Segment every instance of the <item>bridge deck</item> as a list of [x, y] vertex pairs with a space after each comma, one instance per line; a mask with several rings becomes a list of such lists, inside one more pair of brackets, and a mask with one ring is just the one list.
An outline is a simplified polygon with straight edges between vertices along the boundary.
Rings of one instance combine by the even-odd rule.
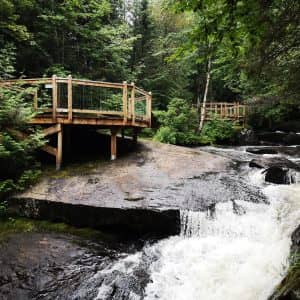
[[136, 87], [134, 83], [129, 84], [125, 81], [122, 83], [115, 83], [96, 81], [78, 79], [74, 79], [70, 76], [67, 78], [61, 78], [54, 75], [51, 78], [24, 79], [12, 80], [6, 80], [0, 81], [0, 86], [12, 89], [26, 89], [28, 95], [32, 97], [33, 108], [36, 113], [30, 122], [31, 124], [42, 125], [53, 125], [44, 129], [45, 136], [55, 134], [57, 134], [57, 148], [47, 145], [43, 147], [45, 151], [56, 157], [56, 166], [59, 170], [62, 160], [62, 147], [63, 129], [64, 125], [88, 125], [111, 129], [111, 158], [116, 159], [116, 136], [119, 130], [123, 128], [134, 128], [134, 138], [136, 138], [136, 133], [139, 128], [151, 127], [152, 94]]

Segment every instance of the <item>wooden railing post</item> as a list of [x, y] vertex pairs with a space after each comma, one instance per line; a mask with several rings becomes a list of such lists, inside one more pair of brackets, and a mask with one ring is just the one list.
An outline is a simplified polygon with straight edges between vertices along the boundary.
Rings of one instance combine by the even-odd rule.
[[53, 122], [56, 122], [56, 113], [58, 100], [57, 98], [58, 94], [57, 85], [57, 77], [58, 76], [54, 75], [52, 77], [52, 116]]
[[115, 160], [117, 156], [117, 138], [118, 128], [111, 128], [111, 160]]
[[68, 77], [68, 119], [71, 123], [72, 119], [72, 112], [73, 114], [72, 109], [72, 77], [70, 74]]
[[132, 85], [131, 96], [130, 101], [128, 106], [129, 110], [129, 117], [132, 119], [133, 114], [134, 110], [135, 94], [135, 83], [133, 82], [130, 84]]
[[34, 94], [34, 110], [37, 110], [38, 108], [38, 89], [35, 89]]
[[60, 170], [62, 161], [63, 149], [62, 150], [63, 144], [63, 129], [61, 124], [58, 124], [59, 128], [59, 130], [57, 134], [57, 144], [56, 161], [56, 170]]
[[151, 121], [152, 105], [152, 94], [153, 93], [149, 92], [149, 95], [146, 96], [146, 113], [147, 119], [149, 123], [149, 127], [151, 127]]
[[128, 113], [128, 88], [127, 83], [125, 80], [123, 83], [123, 107], [124, 123], [128, 122], [127, 121]]

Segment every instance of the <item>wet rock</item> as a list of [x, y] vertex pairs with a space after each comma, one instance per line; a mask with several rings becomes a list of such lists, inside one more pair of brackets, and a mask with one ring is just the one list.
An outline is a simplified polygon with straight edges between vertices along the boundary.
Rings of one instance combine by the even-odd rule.
[[247, 152], [254, 154], [260, 154], [258, 155], [265, 154], [278, 154], [278, 151], [272, 148], [268, 148], [264, 147], [265, 148], [247, 148], [246, 151]]
[[300, 167], [295, 163], [283, 157], [260, 157], [262, 158], [257, 158], [250, 161], [249, 166], [251, 167], [265, 169], [273, 167], [286, 168], [295, 170], [300, 171]]
[[[276, 289], [274, 293], [267, 299], [270, 300], [299, 300], [300, 298], [300, 293], [299, 280], [297, 276], [299, 276], [299, 267], [297, 264], [293, 266], [295, 267], [290, 268], [286, 277], [284, 278]], [[298, 253], [299, 255], [300, 247], [300, 224], [293, 233], [291, 237], [292, 241], [291, 251], [292, 255], [292, 260], [295, 259], [295, 255], [292, 254]]]
[[244, 129], [239, 133], [238, 137], [238, 141], [240, 145], [258, 145], [259, 143], [259, 141], [256, 135], [253, 130], [248, 129]]
[[136, 193], [132, 193], [134, 194], [127, 193], [127, 196], [123, 198], [125, 199], [123, 200], [132, 201], [139, 201], [144, 199], [145, 198], [142, 194]]
[[290, 184], [295, 183], [295, 174], [294, 174], [289, 170], [291, 169], [280, 167], [274, 166], [269, 168], [264, 171], [265, 175], [265, 181], [268, 182], [278, 184]]
[[277, 127], [273, 129], [276, 130], [287, 132], [300, 132], [300, 121], [294, 120], [290, 121], [287, 121], [280, 124], [276, 126]]
[[275, 131], [277, 132], [259, 132], [257, 133], [257, 137], [259, 140], [261, 144], [278, 145], [299, 145], [300, 143], [300, 135], [294, 132], [288, 132], [290, 133], [279, 131]]
[[244, 207], [240, 205], [239, 205], [233, 200], [232, 199], [233, 209], [234, 213], [238, 215], [242, 215], [246, 213], [246, 211]]
[[293, 233], [291, 237], [292, 241], [292, 252], [297, 252], [295, 251], [299, 252], [300, 250], [300, 224]]

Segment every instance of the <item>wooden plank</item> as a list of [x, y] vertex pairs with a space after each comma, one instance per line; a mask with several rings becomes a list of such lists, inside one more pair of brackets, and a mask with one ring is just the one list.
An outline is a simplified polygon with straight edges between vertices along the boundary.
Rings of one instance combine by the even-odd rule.
[[148, 95], [149, 95], [149, 93], [142, 89], [137, 87], [134, 88], [136, 88], [136, 92], [137, 92], [145, 96]]
[[111, 131], [111, 160], [115, 160], [117, 156], [117, 134], [118, 130], [116, 128], [112, 128]]
[[43, 130], [43, 134], [46, 136], [51, 135], [60, 131], [61, 129], [61, 128], [60, 124], [57, 124], [53, 126], [45, 129]]
[[59, 124], [61, 130], [58, 132], [57, 139], [57, 146], [56, 163], [56, 170], [60, 170], [62, 161], [62, 153], [63, 141], [63, 137], [62, 126]]
[[110, 115], [123, 116], [123, 112], [113, 111], [94, 110], [84, 109], [73, 109], [74, 114], [75, 113], [90, 114], [108, 115]]
[[147, 116], [148, 116], [149, 127], [151, 127], [152, 109], [152, 94], [153, 93], [149, 92], [148, 100], [147, 104], [148, 104]]
[[136, 114], [135, 111], [135, 97], [133, 97], [131, 103], [132, 101], [131, 105], [132, 103], [132, 125], [135, 125]]
[[71, 121], [72, 121], [72, 105], [73, 107], [72, 102], [72, 77], [70, 74], [68, 77], [68, 120]]
[[40, 84], [51, 83], [51, 78], [37, 78], [33, 79], [20, 79], [4, 80], [0, 80], [0, 86], [11, 85], [18, 84], [22, 85], [23, 84]]
[[128, 118], [130, 118], [131, 120], [132, 116], [132, 111], [133, 113], [132, 106], [132, 100], [135, 99], [135, 84], [133, 81], [131, 84], [132, 88], [131, 86], [131, 95], [129, 99], [128, 108]]
[[150, 128], [151, 126], [151, 92], [148, 94], [150, 94], [148, 97], [147, 95], [146, 110], [146, 114], [147, 120], [149, 123]]
[[78, 85], [93, 86], [98, 87], [115, 88], [121, 89], [123, 88], [123, 84], [117, 83], [102, 82], [98, 81], [93, 81], [83, 80], [73, 79], [73, 83]]
[[53, 108], [52, 114], [53, 122], [57, 121], [56, 120], [56, 112], [58, 99], [57, 98], [57, 88], [56, 75], [53, 75], [52, 80], [52, 110]]
[[[132, 123], [132, 122], [127, 120], [127, 124], [124, 124], [123, 119], [111, 119], [89, 118], [91, 119], [76, 117], [73, 116], [73, 119], [71, 123], [67, 118], [68, 117], [59, 117], [58, 115], [56, 122], [53, 122], [52, 117], [42, 117], [34, 118], [30, 121], [27, 123], [32, 124], [54, 124], [58, 123], [63, 124], [86, 125], [109, 126], [124, 126], [129, 127], [134, 125]], [[148, 123], [143, 121], [138, 118], [135, 118], [135, 125], [133, 126], [141, 127], [148, 127]]]
[[49, 145], [45, 145], [41, 147], [41, 151], [42, 150], [46, 152], [51, 155], [55, 156], [55, 158], [57, 154], [57, 150], [56, 148]]
[[34, 98], [33, 100], [34, 104], [34, 110], [37, 110], [38, 108], [38, 90], [36, 89], [34, 93]]
[[124, 123], [128, 122], [127, 121], [127, 119], [128, 115], [127, 117], [128, 110], [127, 105], [128, 105], [127, 101], [128, 95], [127, 83], [125, 80], [123, 83], [123, 94], [122, 98], [123, 106], [123, 115]]
[[137, 97], [136, 96], [135, 101], [144, 101], [148, 98], [146, 97], [150, 97], [147, 95], [145, 96]]
[[49, 112], [52, 113], [53, 109], [51, 108], [38, 108], [38, 112], [43, 112], [41, 113], [45, 112]]

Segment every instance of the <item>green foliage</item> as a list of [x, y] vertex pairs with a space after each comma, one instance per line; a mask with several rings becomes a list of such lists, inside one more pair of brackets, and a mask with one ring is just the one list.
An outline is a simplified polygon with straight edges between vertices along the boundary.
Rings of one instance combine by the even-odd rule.
[[290, 99], [294, 98], [300, 100], [299, 85], [300, 72], [298, 67], [300, 59], [300, 23], [299, 19], [300, 9], [300, 2], [292, 0], [283, 1], [279, 0], [266, 1], [254, 0], [229, 1], [219, 0], [213, 1], [207, 0], [201, 1], [197, 0], [189, 1], [169, 0], [169, 3], [173, 4], [178, 11], [189, 11], [194, 13], [197, 20], [188, 32], [189, 38], [182, 46], [181, 53], [196, 54], [198, 63], [210, 57], [213, 61], [213, 80], [221, 80], [227, 87], [245, 97], [249, 96], [260, 95], [276, 96], [280, 95]]
[[150, 128], [143, 128], [139, 135], [140, 136], [144, 138], [148, 138], [152, 139], [154, 137], [155, 133], [156, 133], [154, 129]]
[[0, 0], [1, 11], [0, 16], [0, 48], [8, 42], [12, 42], [16, 48], [17, 58], [17, 70], [19, 74], [24, 72], [30, 76], [38, 76], [56, 71], [60, 74], [64, 74], [66, 70], [90, 79], [102, 79], [112, 81], [130, 80], [129, 75], [128, 61], [134, 40], [129, 27], [125, 20], [123, 8], [119, 7], [122, 3], [105, 0], [94, 1], [74, 0], [61, 1], [11, 0]]
[[15, 48], [13, 44], [11, 43], [5, 43], [0, 49], [0, 79], [6, 79], [11, 77], [15, 70], [14, 66], [15, 60]]
[[276, 101], [278, 102], [264, 103], [257, 103], [250, 111], [248, 118], [248, 124], [256, 129], [265, 129], [263, 130], [271, 129], [275, 126], [281, 123], [291, 120], [295, 120], [299, 119], [300, 115], [300, 111], [298, 103], [294, 101]]
[[271, 300], [275, 300], [279, 299], [290, 298], [288, 295], [295, 294], [299, 294], [300, 290], [300, 252], [296, 252], [291, 255], [290, 262], [290, 266], [287, 274], [285, 278], [277, 288], [275, 292], [270, 299]]
[[182, 99], [175, 98], [169, 103], [167, 111], [161, 111], [156, 114], [156, 116], [161, 125], [161, 126], [154, 137], [154, 139], [161, 142], [175, 144], [184, 145], [188, 145], [195, 144], [199, 143], [199, 137], [196, 133], [197, 125], [198, 124], [196, 111], [192, 110], [188, 102]]
[[157, 141], [164, 143], [172, 144], [176, 144], [177, 142], [176, 135], [176, 131], [172, 128], [168, 126], [161, 126], [155, 135], [154, 138]]
[[114, 240], [114, 236], [100, 231], [89, 228], [78, 228], [62, 223], [57, 223], [40, 220], [35, 220], [26, 218], [16, 217], [7, 217], [0, 219], [0, 242], [1, 242], [12, 234], [16, 233], [35, 232], [52, 232], [56, 233], [69, 234], [85, 238], [91, 240], [102, 240], [106, 239], [109, 241]]
[[[0, 100], [1, 104], [0, 111], [0, 165], [6, 168], [0, 168], [0, 200], [12, 192], [22, 190], [36, 180], [39, 174], [34, 157], [34, 150], [44, 144], [43, 134], [30, 128], [28, 129], [27, 121], [32, 118], [33, 114], [31, 106], [27, 101], [31, 97], [30, 90], [24, 90], [18, 87], [13, 87], [9, 88], [0, 88]], [[25, 137], [22, 133], [26, 129], [27, 132]]]
[[6, 215], [7, 211], [7, 203], [4, 201], [0, 201], [0, 219]]
[[213, 119], [209, 121], [205, 122], [204, 126], [201, 133], [201, 140], [203, 144], [208, 144], [229, 143], [234, 143], [236, 139], [238, 131], [239, 130], [235, 127], [233, 122], [224, 120], [217, 117], [213, 117]]

